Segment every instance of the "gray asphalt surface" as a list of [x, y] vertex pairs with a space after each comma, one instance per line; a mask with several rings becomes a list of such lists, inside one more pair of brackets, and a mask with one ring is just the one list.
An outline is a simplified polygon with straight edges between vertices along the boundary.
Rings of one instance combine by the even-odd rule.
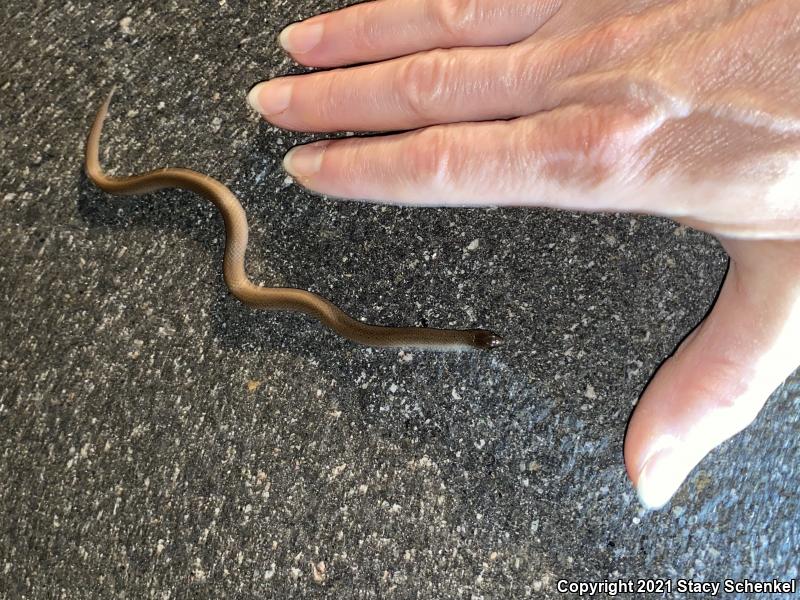
[[[439, 210], [372, 206], [311, 196], [287, 180], [279, 162], [289, 147], [312, 138], [272, 129], [246, 108], [245, 93], [257, 80], [300, 71], [277, 47], [276, 34], [291, 21], [342, 5], [336, 2], [63, 2], [7, 0], [0, 10], [0, 593], [6, 598], [253, 598], [556, 598], [558, 580], [798, 578], [800, 449], [800, 379], [796, 376], [775, 394], [754, 425], [705, 459], [665, 511], [642, 511], [623, 470], [622, 447], [626, 423], [637, 397], [658, 365], [709, 309], [726, 269], [726, 256], [712, 238], [661, 219], [524, 210]], [[103, 143], [105, 163], [119, 174], [168, 165], [195, 167], [229, 184], [245, 205], [252, 229], [248, 268], [256, 281], [312, 289], [371, 322], [493, 328], [505, 335], [509, 343], [499, 352], [456, 354], [370, 350], [351, 345], [303, 316], [254, 312], [233, 300], [220, 277], [224, 233], [214, 208], [192, 194], [172, 191], [131, 198], [109, 197], [88, 184], [81, 170], [84, 137], [100, 100], [113, 84], [119, 88]]]

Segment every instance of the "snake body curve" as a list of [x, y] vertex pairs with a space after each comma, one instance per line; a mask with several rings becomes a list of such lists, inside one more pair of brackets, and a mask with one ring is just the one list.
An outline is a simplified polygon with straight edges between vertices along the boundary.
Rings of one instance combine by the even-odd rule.
[[375, 326], [357, 321], [326, 299], [309, 291], [291, 288], [257, 286], [247, 276], [244, 262], [248, 239], [248, 225], [243, 207], [234, 194], [222, 183], [204, 174], [184, 168], [163, 168], [136, 175], [118, 177], [105, 174], [99, 161], [99, 147], [103, 124], [113, 95], [113, 90], [98, 110], [86, 142], [85, 173], [97, 187], [111, 194], [128, 195], [144, 194], [168, 188], [178, 188], [194, 192], [206, 198], [216, 206], [223, 218], [226, 236], [223, 264], [224, 281], [232, 294], [246, 305], [261, 309], [294, 311], [312, 316], [340, 335], [362, 345], [378, 347], [397, 347], [448, 350], [489, 349], [500, 345], [503, 338], [490, 331], [478, 329], [465, 330]]

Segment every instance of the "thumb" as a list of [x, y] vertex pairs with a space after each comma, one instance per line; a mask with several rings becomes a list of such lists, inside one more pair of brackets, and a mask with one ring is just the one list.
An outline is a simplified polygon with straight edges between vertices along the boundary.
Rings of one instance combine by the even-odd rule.
[[707, 453], [751, 423], [769, 396], [800, 363], [800, 242], [727, 240], [723, 244], [731, 257], [729, 272], [713, 310], [661, 367], [641, 398], [630, 421], [625, 442], [625, 459], [627, 470], [642, 503], [649, 508], [659, 508], [668, 502], [689, 473]]

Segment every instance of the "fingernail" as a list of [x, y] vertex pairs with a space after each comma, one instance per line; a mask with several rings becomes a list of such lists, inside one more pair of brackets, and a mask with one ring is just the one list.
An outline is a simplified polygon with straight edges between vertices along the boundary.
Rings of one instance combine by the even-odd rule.
[[310, 23], [299, 23], [290, 25], [284, 29], [279, 36], [279, 43], [288, 53], [298, 54], [307, 53], [318, 45], [322, 38], [324, 27], [323, 23], [319, 22], [314, 22]]
[[251, 107], [256, 111], [266, 116], [270, 116], [278, 114], [285, 111], [289, 106], [292, 94], [292, 84], [284, 80], [274, 80], [272, 81], [262, 82], [254, 86], [248, 94], [248, 101]]
[[321, 167], [325, 149], [330, 143], [329, 141], [324, 141], [294, 148], [288, 152], [284, 159], [284, 168], [291, 176], [300, 178], [312, 176], [318, 172]]
[[637, 480], [636, 490], [641, 504], [646, 508], [653, 510], [659, 509], [667, 504], [683, 482], [688, 472], [686, 467], [687, 459], [673, 448], [664, 448], [653, 454], [644, 464]]

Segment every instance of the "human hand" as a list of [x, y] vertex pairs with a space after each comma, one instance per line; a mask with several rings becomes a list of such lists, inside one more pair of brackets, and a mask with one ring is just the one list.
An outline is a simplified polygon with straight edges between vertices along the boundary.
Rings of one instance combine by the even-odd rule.
[[299, 63], [317, 67], [361, 66], [277, 79], [254, 86], [248, 100], [274, 125], [302, 131], [413, 131], [390, 136], [320, 142], [291, 150], [284, 166], [304, 187], [333, 196], [420, 205], [523, 205], [582, 210], [633, 211], [667, 216], [717, 235], [731, 257], [730, 269], [714, 310], [661, 367], [636, 406], [625, 440], [625, 465], [643, 503], [652, 508], [663, 506], [706, 453], [751, 423], [770, 394], [800, 363], [800, 56], [800, 15], [795, 0], [594, 0], [382, 0], [360, 4], [288, 27], [280, 41]]

